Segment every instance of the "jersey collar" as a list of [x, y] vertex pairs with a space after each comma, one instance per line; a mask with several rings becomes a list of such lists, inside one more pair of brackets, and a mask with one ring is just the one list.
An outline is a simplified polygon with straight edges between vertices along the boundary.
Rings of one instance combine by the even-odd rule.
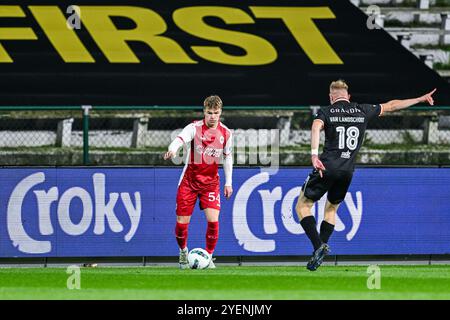
[[211, 128], [206, 125], [206, 122], [204, 117], [202, 121], [203, 122], [203, 126], [207, 128], [208, 129], [217, 130], [221, 125], [221, 121], [219, 120], [216, 128]]
[[347, 99], [345, 98], [338, 98], [333, 104], [337, 103], [338, 102], [344, 102], [342, 101], [349, 103], [351, 102]]

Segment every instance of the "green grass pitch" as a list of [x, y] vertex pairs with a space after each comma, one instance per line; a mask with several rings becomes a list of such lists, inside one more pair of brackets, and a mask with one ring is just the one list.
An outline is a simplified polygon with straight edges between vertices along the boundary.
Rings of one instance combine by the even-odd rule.
[[289, 299], [287, 300], [327, 299], [450, 299], [450, 265], [406, 265], [402, 266], [380, 265], [380, 289], [368, 289], [367, 284], [369, 276], [367, 266], [323, 266], [314, 272], [307, 271], [304, 266], [220, 266], [216, 269], [202, 270], [180, 270], [175, 267], [112, 267], [80, 268], [80, 289], [67, 289], [67, 283], [70, 276], [65, 267], [29, 268], [0, 268], [0, 299], [139, 299], [162, 300], [239, 300], [243, 299], [268, 300]]

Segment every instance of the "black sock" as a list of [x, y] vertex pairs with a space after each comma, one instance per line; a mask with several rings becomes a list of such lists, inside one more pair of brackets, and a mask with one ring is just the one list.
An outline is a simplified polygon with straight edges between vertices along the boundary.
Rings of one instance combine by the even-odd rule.
[[320, 227], [320, 237], [322, 241], [322, 242], [327, 243], [330, 237], [334, 230], [334, 225], [327, 222], [328, 221], [323, 220]]
[[304, 217], [300, 222], [301, 225], [305, 231], [306, 234], [310, 240], [314, 247], [314, 250], [316, 250], [321, 246], [322, 242], [320, 238], [318, 231], [317, 233], [316, 222], [315, 217], [311, 215], [311, 216]]

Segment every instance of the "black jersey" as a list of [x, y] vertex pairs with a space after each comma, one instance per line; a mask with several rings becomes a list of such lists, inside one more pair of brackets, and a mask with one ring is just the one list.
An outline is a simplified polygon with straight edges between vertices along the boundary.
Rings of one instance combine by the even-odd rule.
[[373, 118], [380, 115], [382, 110], [381, 105], [360, 104], [344, 101], [339, 101], [328, 107], [321, 107], [314, 119], [323, 120], [325, 133], [325, 143], [320, 159], [327, 170], [332, 170], [353, 171], [356, 156], [363, 142], [365, 132], [368, 122]]

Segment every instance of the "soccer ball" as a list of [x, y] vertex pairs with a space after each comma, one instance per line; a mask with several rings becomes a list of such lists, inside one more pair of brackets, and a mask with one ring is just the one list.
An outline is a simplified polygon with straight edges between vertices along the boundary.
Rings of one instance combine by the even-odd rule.
[[207, 251], [201, 248], [196, 248], [191, 250], [188, 254], [188, 259], [189, 267], [192, 269], [203, 269], [207, 268], [210, 262], [210, 256]]

